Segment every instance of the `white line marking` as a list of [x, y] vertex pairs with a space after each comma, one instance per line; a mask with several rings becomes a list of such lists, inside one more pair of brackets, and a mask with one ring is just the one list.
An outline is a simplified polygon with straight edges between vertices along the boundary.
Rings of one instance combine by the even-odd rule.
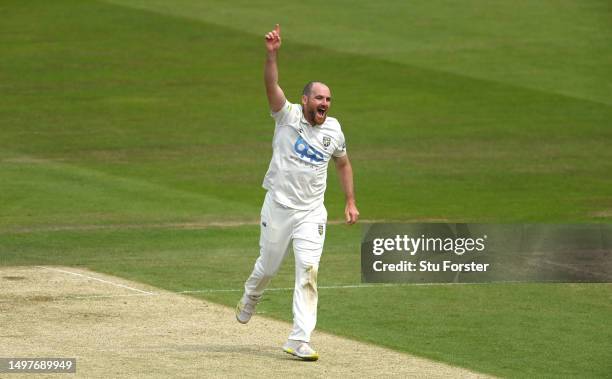
[[[394, 287], [412, 285], [426, 285], [421, 283], [412, 284], [408, 283], [382, 283], [380, 284], [365, 284], [343, 285], [319, 286], [318, 285], [318, 289], [340, 289], [380, 287]], [[174, 293], [199, 293], [222, 292], [242, 292], [244, 289], [202, 289], [198, 290], [191, 290], [177, 291]], [[278, 288], [268, 288], [264, 291], [293, 291], [295, 287], [280, 287]], [[443, 283], [446, 284], [455, 284], [453, 283]]]
[[[371, 288], [398, 287], [429, 286], [450, 286], [473, 285], [505, 284], [527, 284], [535, 282], [521, 281], [494, 281], [492, 282], [455, 282], [433, 283], [379, 283], [363, 284], [341, 285], [318, 286], [318, 289], [348, 289]], [[202, 289], [194, 290], [170, 291], [170, 292], [179, 294], [200, 293], [231, 292], [241, 292], [245, 290], [241, 288], [239, 289]], [[295, 287], [279, 287], [277, 288], [268, 288], [264, 291], [293, 291]], [[561, 283], [557, 281], [551, 280], [549, 281], [541, 281], [539, 282]]]
[[35, 266], [42, 269], [60, 272], [76, 276], [82, 277], [93, 280], [119, 287], [138, 292], [144, 294], [150, 295], [154, 295], [155, 293], [142, 290], [131, 287], [124, 285], [97, 278], [82, 274], [74, 272], [49, 267], [41, 266]]

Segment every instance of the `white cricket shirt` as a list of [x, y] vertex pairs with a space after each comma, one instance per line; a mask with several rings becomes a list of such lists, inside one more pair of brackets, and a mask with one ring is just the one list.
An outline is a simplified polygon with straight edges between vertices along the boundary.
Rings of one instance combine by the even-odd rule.
[[275, 121], [275, 128], [273, 140], [273, 153], [271, 161], [263, 182], [263, 188], [269, 191], [275, 201], [290, 208], [304, 210], [314, 209], [323, 204], [326, 185], [328, 163], [332, 156], [339, 157], [346, 155], [345, 139], [338, 121], [334, 118], [328, 116], [322, 125], [311, 126], [304, 118], [301, 105], [291, 103], [287, 100], [281, 110], [271, 114]]

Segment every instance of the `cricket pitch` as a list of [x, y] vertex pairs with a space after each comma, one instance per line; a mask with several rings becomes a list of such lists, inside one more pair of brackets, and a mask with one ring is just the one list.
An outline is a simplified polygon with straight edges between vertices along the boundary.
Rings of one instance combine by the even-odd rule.
[[146, 377], [285, 377], [297, 375], [307, 377], [468, 377], [473, 378], [486, 376], [466, 370], [321, 332], [314, 332], [313, 343], [322, 358], [316, 362], [302, 362], [283, 352], [281, 347], [290, 328], [288, 323], [257, 316], [246, 326], [236, 322], [233, 309], [191, 297], [111, 276], [78, 268], [47, 266], [43, 267], [0, 267], [0, 357], [56, 357], [77, 359], [77, 377], [121, 378]]

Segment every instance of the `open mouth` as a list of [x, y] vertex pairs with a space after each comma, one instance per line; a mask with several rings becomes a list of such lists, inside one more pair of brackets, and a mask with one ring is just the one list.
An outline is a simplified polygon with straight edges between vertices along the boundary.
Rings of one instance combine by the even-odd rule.
[[317, 112], [319, 116], [324, 117], [326, 112], [326, 109], [324, 108], [317, 108]]

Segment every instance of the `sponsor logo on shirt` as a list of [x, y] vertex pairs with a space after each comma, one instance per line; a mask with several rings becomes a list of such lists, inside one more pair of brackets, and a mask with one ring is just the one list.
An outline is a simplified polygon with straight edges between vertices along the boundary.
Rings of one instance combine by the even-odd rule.
[[312, 147], [299, 135], [294, 145], [294, 150], [300, 158], [304, 160], [308, 159], [312, 162], [323, 162], [324, 158], [323, 154]]

